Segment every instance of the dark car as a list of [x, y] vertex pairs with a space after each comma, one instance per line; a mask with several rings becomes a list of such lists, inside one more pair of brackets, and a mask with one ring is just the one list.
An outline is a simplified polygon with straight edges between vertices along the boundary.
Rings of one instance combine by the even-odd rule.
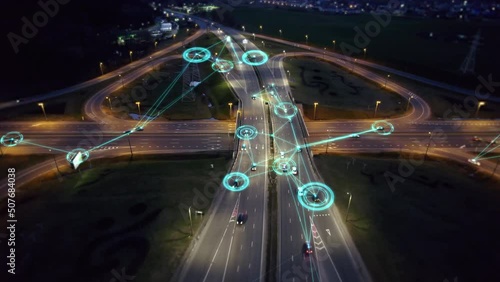
[[245, 220], [246, 222], [247, 217], [247, 213], [239, 213], [237, 219], [237, 225], [241, 225], [244, 224]]
[[310, 242], [305, 242], [303, 246], [303, 253], [305, 257], [307, 257], [313, 253], [313, 252]]
[[317, 202], [316, 203], [321, 201], [317, 194], [312, 194], [312, 198], [313, 202]]

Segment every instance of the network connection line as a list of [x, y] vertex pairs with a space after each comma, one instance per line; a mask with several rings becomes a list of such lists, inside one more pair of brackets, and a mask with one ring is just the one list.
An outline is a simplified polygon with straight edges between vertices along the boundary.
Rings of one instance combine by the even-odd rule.
[[500, 134], [499, 134], [477, 155], [474, 159], [479, 159], [483, 156], [489, 153], [499, 147], [500, 147], [500, 146], [497, 146], [492, 149], [487, 149], [493, 144], [495, 144], [497, 140], [500, 136]]
[[69, 151], [56, 148], [48, 146], [43, 145], [36, 143], [24, 140], [18, 143], [23, 143], [39, 147], [48, 149], [65, 153], [69, 153]]

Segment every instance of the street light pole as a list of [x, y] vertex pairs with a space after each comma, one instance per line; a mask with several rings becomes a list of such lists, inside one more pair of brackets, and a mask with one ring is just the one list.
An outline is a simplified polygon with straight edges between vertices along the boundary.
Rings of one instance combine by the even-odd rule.
[[485, 103], [484, 101], [479, 101], [475, 115], [476, 119], [477, 118], [479, 111], [480, 107], [486, 104]]
[[348, 205], [347, 209], [345, 221], [347, 222], [350, 208], [352, 198], [352, 194], [349, 192], [346, 193], [350, 196], [349, 197]]
[[314, 102], [314, 120], [316, 120], [316, 111], [318, 103], [316, 102]]
[[387, 86], [387, 82], [389, 77], [390, 79], [390, 75], [388, 74], [385, 80], [384, 87], [385, 89]]
[[305, 35], [306, 41], [306, 45], [308, 45], [308, 35]]
[[279, 32], [280, 34], [280, 38], [282, 38], [282, 30], [280, 28]]
[[[54, 162], [57, 170], [60, 175], [60, 172], [56, 159], [55, 155], [53, 155]], [[49, 149], [49, 152], [51, 152], [51, 149]]]
[[191, 232], [191, 236], [193, 236], [193, 228], [192, 221], [191, 210], [191, 206], [189, 206], [188, 210], [190, 222]]
[[131, 146], [130, 138], [129, 137], [130, 133], [128, 133], [127, 136], [128, 141], [131, 155], [131, 159], [133, 156], [133, 152]]
[[263, 27], [264, 26], [260, 25], [260, 31], [262, 34]]
[[137, 105], [139, 113], [139, 115], [141, 115], [140, 102], [139, 101], [134, 103]]
[[122, 75], [120, 73], [119, 76], [121, 83], [122, 88], [124, 88], [123, 79]]
[[331, 41], [333, 42], [333, 47], [334, 45], [333, 50], [334, 52], [335, 50], [336, 41], [335, 40]]
[[376, 106], [374, 112], [374, 119], [376, 116], [379, 104], [381, 104], [381, 101], [376, 101]]
[[44, 103], [38, 103], [38, 106], [40, 106], [43, 112], [45, 119], [47, 120], [46, 112], [45, 111], [44, 107]]
[[352, 67], [351, 72], [354, 72], [356, 61], [357, 63], [357, 58], [355, 58], [353, 64], [352, 62]]
[[107, 97], [105, 97], [109, 104], [110, 110], [112, 109], [112, 105], [109, 97], [105, 96]]
[[364, 53], [364, 60], [366, 60], [366, 53], [367, 49], [365, 48], [363, 49]]
[[429, 149], [430, 143], [432, 139], [432, 132], [428, 132], [429, 136], [429, 138], [426, 148], [425, 156], [424, 157], [424, 161], [426, 160], [427, 154]]
[[131, 63], [133, 61], [132, 56], [133, 52], [131, 51], [129, 51], [130, 61]]
[[254, 41], [255, 39], [255, 33], [252, 33], [253, 37]]
[[231, 102], [227, 104], [229, 105], [229, 110], [230, 120], [232, 117], [232, 107], [233, 103]]
[[410, 104], [410, 100], [414, 98], [414, 97], [412, 94], [408, 99], [406, 107], [406, 110], [407, 112]]
[[103, 69], [103, 63], [101, 62], [99, 63], [101, 74], [102, 76], [104, 74]]
[[497, 162], [495, 167], [493, 171], [492, 172], [491, 176], [492, 178], [495, 173], [500, 161], [500, 159], [497, 159]]

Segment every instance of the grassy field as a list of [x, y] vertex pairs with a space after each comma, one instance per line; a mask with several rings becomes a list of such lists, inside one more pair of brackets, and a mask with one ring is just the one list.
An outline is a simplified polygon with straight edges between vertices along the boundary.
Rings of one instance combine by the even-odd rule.
[[[468, 22], [451, 20], [392, 17], [389, 24], [385, 27], [381, 27], [379, 34], [369, 38], [367, 44], [358, 47], [353, 43], [356, 35], [355, 26], [365, 31], [365, 26], [371, 22], [375, 22], [372, 15], [332, 15], [303, 11], [289, 11], [282, 9], [272, 9], [237, 8], [232, 13], [231, 20], [239, 29], [243, 24], [248, 32], [260, 33], [259, 25], [263, 26], [262, 33], [280, 38], [279, 30], [281, 29], [283, 38], [288, 40], [305, 43], [307, 34], [309, 44], [321, 47], [333, 48], [333, 40], [336, 40], [336, 50], [346, 49], [347, 44], [356, 47], [356, 52], [352, 55], [363, 58], [363, 48], [367, 48], [367, 59], [432, 78], [473, 87], [475, 82], [473, 77], [462, 77], [457, 73], [470, 48], [470, 39], [464, 40], [456, 40], [459, 33], [471, 37], [481, 28], [482, 44], [477, 53], [476, 69], [479, 73], [490, 74], [499, 74], [496, 66], [500, 64], [500, 56], [491, 56], [496, 53], [499, 46], [496, 40], [496, 32], [500, 23], [490, 21], [478, 22], [472, 21]], [[430, 32], [434, 33], [432, 39], [428, 36]]]
[[[114, 278], [113, 269], [121, 274], [124, 267], [127, 275], [136, 276], [135, 281], [168, 281], [177, 267], [191, 239], [188, 212], [188, 207], [192, 205], [194, 210], [207, 211], [213, 196], [228, 168], [229, 157], [213, 155], [198, 156], [158, 156], [153, 158], [137, 156], [131, 162], [126, 158], [102, 159], [93, 161], [93, 168], [71, 173], [66, 172], [61, 182], [52, 175], [44, 176], [21, 188], [17, 187], [16, 204], [16, 217], [18, 221], [16, 258], [19, 281], [80, 281], [84, 282], [109, 281]], [[202, 220], [201, 216], [193, 214], [193, 226], [196, 231]], [[2, 201], [1, 215], [2, 221], [6, 220], [6, 202]], [[214, 169], [210, 169], [210, 164], [214, 164]], [[0, 261], [5, 262], [5, 256]]]
[[[463, 118], [475, 118], [476, 105], [466, 106], [466, 98], [467, 96], [434, 87], [409, 79], [393, 74], [391, 74], [390, 81], [400, 85], [406, 88], [424, 99], [431, 107], [433, 117], [440, 119]], [[482, 106], [478, 115], [478, 118], [500, 118], [500, 103], [487, 102], [484, 106]], [[382, 75], [386, 75], [385, 72], [376, 69], [368, 68], [373, 72]], [[485, 87], [481, 89], [481, 95], [488, 93]], [[455, 106], [462, 110], [463, 114], [458, 110], [454, 110]], [[452, 110], [453, 115], [448, 115], [449, 110]], [[477, 79], [477, 85], [481, 85], [480, 81]]]
[[303, 104], [305, 115], [310, 119], [314, 119], [314, 102], [319, 103], [316, 112], [316, 119], [350, 119], [373, 118], [374, 114], [375, 106], [377, 100], [381, 101], [377, 111], [377, 117], [382, 118], [394, 117], [403, 114], [406, 108], [406, 100], [397, 94], [389, 92], [377, 85], [352, 74], [347, 70], [321, 60], [312, 58], [297, 58], [286, 58], [284, 67], [290, 74], [290, 86], [296, 102]]
[[[209, 61], [198, 64], [200, 75], [201, 84], [194, 89], [194, 101], [182, 101], [181, 97], [183, 89], [183, 77], [181, 73], [184, 67], [184, 62], [181, 58], [164, 64], [158, 69], [114, 92], [112, 96], [112, 114], [121, 118], [126, 118], [131, 113], [140, 113], [135, 101], [140, 101], [141, 113], [152, 116], [163, 110], [162, 116], [171, 120], [202, 119], [214, 118], [219, 119], [225, 119], [229, 118], [228, 102], [237, 102], [229, 87], [221, 75], [213, 70]], [[213, 35], [207, 35], [186, 46], [188, 48], [195, 46], [206, 47], [213, 46], [210, 51], [214, 54], [218, 50], [222, 50], [222, 44], [216, 44], [221, 41]], [[164, 93], [168, 93], [158, 108], [154, 109], [155, 102], [161, 98]], [[229, 50], [223, 50], [221, 58], [230, 58]], [[103, 101], [103, 105], [109, 109], [109, 101]]]
[[[7, 168], [15, 168], [18, 172], [22, 170], [49, 159], [52, 159], [52, 155], [45, 154], [31, 155], [14, 155], [4, 154], [4, 155], [0, 157], [0, 179], [7, 178]], [[5, 154], [6, 148], [7, 150], [9, 149], [2, 146], [4, 145], [0, 145]]]
[[498, 271], [500, 246], [497, 242], [500, 232], [497, 222], [500, 215], [500, 182], [489, 179], [489, 176], [474, 174], [470, 166], [445, 160], [429, 159], [422, 165], [413, 166], [415, 172], [405, 175], [404, 182], [395, 184], [393, 193], [384, 175], [388, 172], [398, 175], [398, 166], [410, 157], [404, 152], [400, 161], [397, 154], [348, 155], [317, 155], [315, 161], [325, 181], [336, 194], [336, 205], [345, 217], [348, 200], [347, 191], [353, 194], [347, 226], [371, 273], [376, 281], [392, 282], [429, 281], [453, 281], [454, 276], [460, 281], [500, 281], [500, 275]]

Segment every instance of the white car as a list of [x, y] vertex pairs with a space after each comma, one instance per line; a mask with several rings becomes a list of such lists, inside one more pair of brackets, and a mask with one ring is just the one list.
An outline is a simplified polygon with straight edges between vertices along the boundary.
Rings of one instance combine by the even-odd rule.
[[242, 150], [246, 150], [247, 148], [245, 143], [243, 144], [242, 145]]
[[303, 188], [302, 187], [298, 187], [298, 196], [303, 196]]
[[298, 173], [297, 167], [295, 166], [294, 166], [291, 168], [292, 172], [293, 175], [297, 175]]
[[480, 166], [480, 162], [479, 162], [475, 159], [468, 159], [468, 163], [469, 162], [477, 166]]
[[384, 130], [384, 127], [382, 126], [378, 126], [376, 129], [380, 131]]
[[284, 152], [280, 152], [280, 157], [283, 158], [284, 158]]
[[282, 169], [282, 170], [285, 174], [288, 170], [288, 166], [285, 164], [283, 164]]
[[350, 137], [353, 138], [360, 138], [360, 135], [356, 134], [351, 134]]
[[257, 169], [257, 165], [254, 163], [253, 162], [251, 169], [251, 171], [256, 171]]

